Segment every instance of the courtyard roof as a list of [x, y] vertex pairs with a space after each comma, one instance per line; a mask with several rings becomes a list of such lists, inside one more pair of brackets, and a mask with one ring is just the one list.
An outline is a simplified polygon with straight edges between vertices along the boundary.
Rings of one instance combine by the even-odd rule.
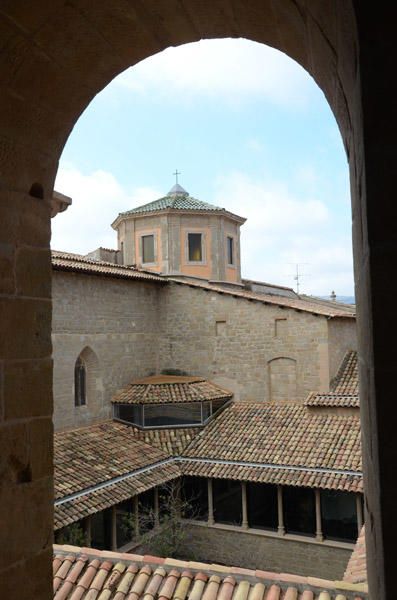
[[360, 423], [358, 417], [351, 415], [344, 416], [310, 413], [303, 405], [296, 403], [281, 404], [252, 402], [237, 402], [227, 406], [220, 415], [206, 426], [195, 438], [184, 453], [184, 457], [201, 461], [207, 477], [208, 467], [204, 466], [207, 459], [214, 459], [227, 461], [224, 465], [219, 464], [216, 476], [221, 476], [222, 468], [229, 473], [233, 463], [241, 463], [242, 467], [276, 466], [289, 469], [314, 469], [311, 480], [314, 486], [316, 471], [318, 484], [327, 472], [340, 473], [338, 477], [347, 477], [346, 482], [353, 476], [361, 478], [361, 462]]
[[109, 276], [114, 278], [129, 279], [166, 284], [166, 280], [160, 276], [131, 266], [117, 265], [113, 263], [103, 261], [99, 261], [87, 258], [82, 255], [56, 251], [52, 251], [52, 266], [54, 270], [61, 271], [65, 271], [82, 273], [92, 275]]
[[232, 600], [305, 600], [363, 600], [368, 597], [366, 583], [354, 584], [343, 581], [330, 581], [309, 577], [213, 564], [177, 560], [173, 559], [95, 550], [90, 548], [82, 548], [54, 545], [53, 584], [55, 600], [77, 600], [81, 598], [99, 598], [109, 600], [135, 600], [156, 598], [163, 600]]
[[208, 380], [200, 377], [165, 375], [158, 375], [135, 380], [114, 395], [112, 399], [113, 403], [140, 404], [156, 404], [197, 402], [221, 399], [231, 399], [233, 395], [230, 391], [224, 389]]
[[347, 352], [331, 385], [331, 389], [329, 393], [311, 393], [305, 401], [305, 406], [316, 407], [340, 407], [359, 408], [360, 404], [359, 400], [358, 375], [358, 360], [356, 350]]

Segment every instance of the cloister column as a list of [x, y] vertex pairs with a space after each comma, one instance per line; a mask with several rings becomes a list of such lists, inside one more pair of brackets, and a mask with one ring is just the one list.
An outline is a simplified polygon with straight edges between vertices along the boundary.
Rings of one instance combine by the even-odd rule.
[[211, 478], [207, 478], [208, 489], [207, 487], [208, 493], [208, 525], [210, 526], [214, 525], [215, 521], [214, 520], [213, 497], [213, 483]]
[[277, 485], [277, 498], [278, 520], [278, 534], [280, 535], [284, 535], [285, 533], [284, 521], [283, 506], [283, 502], [282, 487], [281, 485]]
[[247, 529], [248, 529], [248, 517], [247, 496], [247, 485], [245, 481], [243, 481], [242, 483], [241, 481], [242, 491], [242, 528]]
[[322, 528], [321, 509], [321, 494], [320, 489], [315, 489], [315, 502], [316, 524], [316, 539], [319, 541], [323, 541], [324, 537], [323, 536]]
[[359, 534], [362, 528], [363, 524], [363, 516], [362, 503], [362, 499], [361, 494], [356, 494], [356, 506], [357, 520], [357, 524], [358, 534]]

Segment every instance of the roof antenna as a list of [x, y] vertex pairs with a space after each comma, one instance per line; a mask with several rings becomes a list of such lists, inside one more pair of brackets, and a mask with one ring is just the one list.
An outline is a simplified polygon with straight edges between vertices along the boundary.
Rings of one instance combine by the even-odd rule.
[[300, 286], [302, 277], [307, 277], [308, 275], [307, 274], [303, 274], [299, 269], [299, 267], [305, 265], [310, 264], [308, 263], [302, 263], [298, 264], [296, 263], [292, 263], [290, 264], [295, 264], [296, 270], [296, 272], [292, 275], [294, 280], [296, 281], [296, 292], [299, 296], [300, 290]]

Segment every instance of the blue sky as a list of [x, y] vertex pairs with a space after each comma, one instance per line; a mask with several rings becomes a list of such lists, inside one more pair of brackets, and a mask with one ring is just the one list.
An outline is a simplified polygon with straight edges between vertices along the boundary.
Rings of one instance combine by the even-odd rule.
[[53, 248], [84, 253], [99, 246], [116, 247], [116, 237], [109, 225], [118, 213], [164, 195], [173, 185], [175, 168], [181, 171], [180, 182], [192, 196], [224, 207], [249, 219], [242, 229], [242, 268], [243, 276], [293, 286], [294, 263], [302, 263], [302, 290], [307, 293], [328, 295], [334, 288], [338, 295], [353, 293], [351, 246], [351, 217], [347, 160], [336, 122], [322, 93], [309, 75], [296, 63], [281, 53], [262, 45], [244, 40], [210, 40], [167, 50], [144, 61], [120, 75], [94, 99], [77, 123], [63, 152], [55, 188], [73, 197], [73, 206], [53, 221]]

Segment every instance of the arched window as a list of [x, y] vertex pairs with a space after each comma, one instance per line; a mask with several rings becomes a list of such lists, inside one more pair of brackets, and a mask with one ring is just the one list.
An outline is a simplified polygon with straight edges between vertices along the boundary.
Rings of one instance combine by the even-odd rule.
[[86, 405], [86, 370], [85, 365], [83, 361], [80, 356], [79, 356], [75, 364], [74, 378], [75, 398], [75, 406], [81, 406]]

